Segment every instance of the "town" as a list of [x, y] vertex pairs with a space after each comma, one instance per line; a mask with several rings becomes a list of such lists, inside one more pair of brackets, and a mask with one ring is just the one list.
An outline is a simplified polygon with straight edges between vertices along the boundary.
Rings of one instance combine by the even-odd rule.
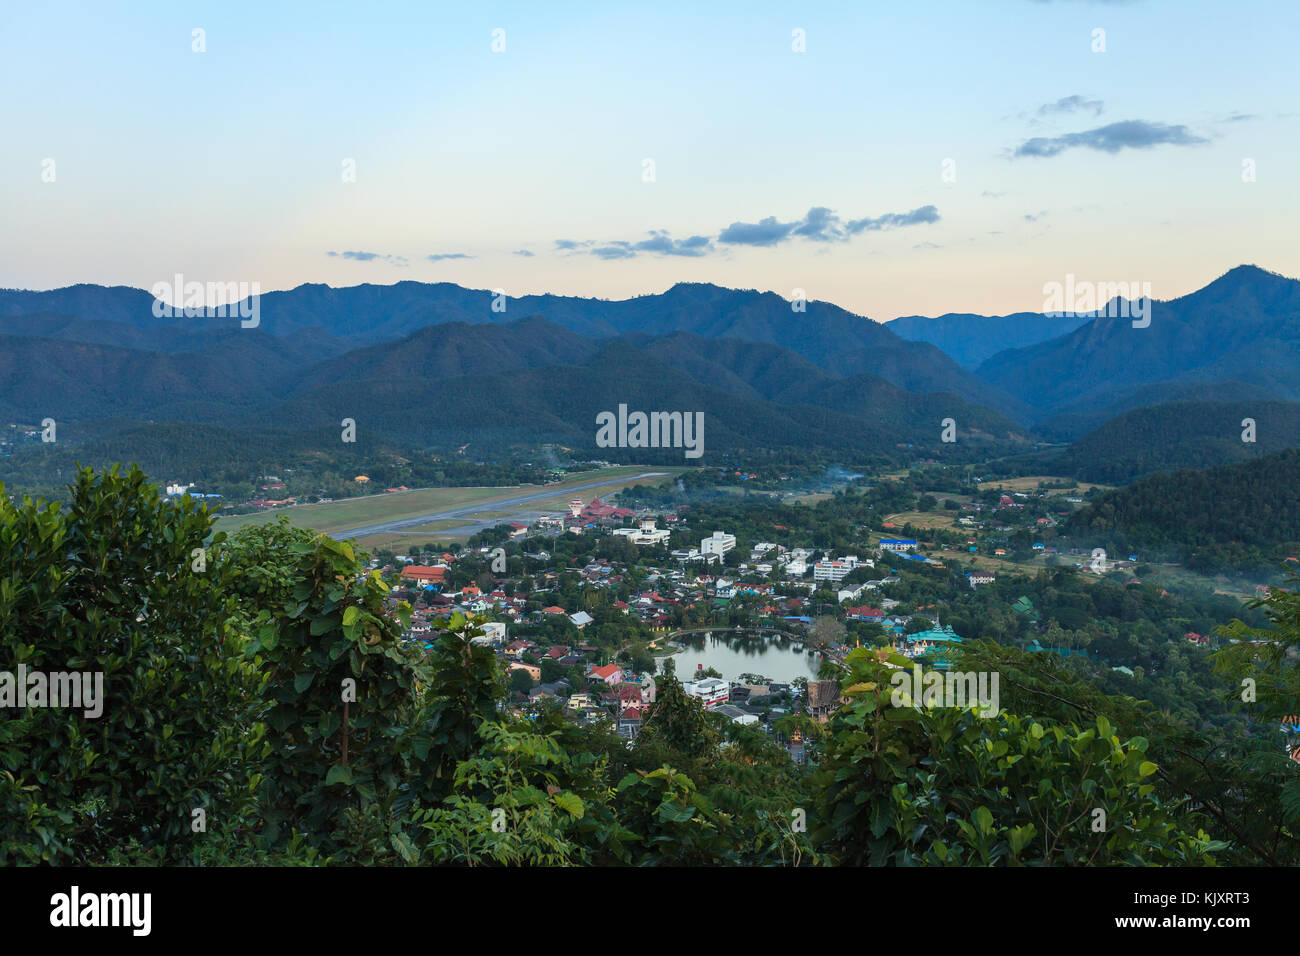
[[[1018, 491], [968, 475], [965, 493], [924, 490], [945, 480], [940, 471], [926, 469], [872, 483], [860, 475], [820, 505], [787, 505], [760, 497], [747, 504], [644, 504], [653, 491], [637, 487], [618, 495], [626, 504], [575, 497], [565, 511], [502, 523], [458, 544], [431, 542], [399, 552], [380, 548], [369, 563], [392, 589], [388, 601], [413, 606], [406, 639], [432, 647], [450, 615], [462, 614], [482, 621], [475, 643], [492, 648], [507, 676], [510, 706], [517, 714], [554, 707], [579, 724], [605, 722], [632, 743], [656, 698], [656, 682], [671, 674], [710, 713], [764, 729], [800, 764], [814, 756], [818, 729], [841, 702], [838, 679], [847, 653], [860, 646], [888, 650], [940, 671], [950, 668], [967, 640], [993, 637], [1132, 681], [1159, 666], [1084, 612], [1061, 592], [1105, 587], [1145, 594], [1155, 607], [1188, 606], [1176, 595], [1137, 576], [1159, 573], [1133, 553], [1119, 559], [1100, 557], [1060, 536], [1061, 523], [1086, 500], [1072, 482], [1009, 482]], [[1185, 630], [1168, 631], [1167, 642], [1209, 654], [1215, 615], [1226, 615], [1239, 602], [1222, 598], [1213, 612], [1198, 604]], [[829, 512], [856, 513], [841, 539], [823, 545]], [[715, 527], [729, 514], [741, 515], [745, 531]], [[1042, 607], [1045, 580], [1059, 606]]]

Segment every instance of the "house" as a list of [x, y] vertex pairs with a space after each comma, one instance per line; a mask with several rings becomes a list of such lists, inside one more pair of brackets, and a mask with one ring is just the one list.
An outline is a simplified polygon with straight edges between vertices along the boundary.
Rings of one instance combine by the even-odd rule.
[[714, 708], [714, 713], [719, 713], [737, 723], [744, 725], [750, 725], [758, 723], [758, 716], [747, 712], [735, 705], [728, 703]]
[[496, 646], [502, 644], [506, 637], [506, 624], [499, 622], [486, 622], [480, 626], [483, 632], [482, 636], [471, 637], [471, 643], [477, 645], [485, 645]]
[[587, 675], [589, 680], [601, 681], [610, 687], [615, 687], [623, 681], [624, 674], [621, 668], [614, 664], [600, 666], [594, 666], [588, 670]]
[[541, 672], [540, 667], [518, 662], [514, 662], [509, 665], [508, 670], [510, 672], [517, 670], [524, 670], [530, 675], [534, 682], [541, 681]]
[[994, 573], [974, 571], [967, 574], [968, 585], [973, 589], [979, 585], [992, 584], [996, 579]]
[[811, 717], [819, 723], [825, 723], [839, 706], [843, 699], [839, 681], [833, 680], [809, 681], [807, 685], [807, 709]]
[[863, 605], [864, 606], [850, 607], [846, 609], [846, 619], [853, 620], [866, 621], [876, 623], [882, 622], [884, 618], [884, 612], [879, 608]]
[[618, 719], [617, 732], [620, 736], [630, 739], [635, 739], [641, 729], [643, 722], [643, 711], [638, 707], [630, 707], [621, 712]]
[[580, 632], [588, 625], [595, 621], [586, 611], [580, 611], [569, 616], [571, 621]]

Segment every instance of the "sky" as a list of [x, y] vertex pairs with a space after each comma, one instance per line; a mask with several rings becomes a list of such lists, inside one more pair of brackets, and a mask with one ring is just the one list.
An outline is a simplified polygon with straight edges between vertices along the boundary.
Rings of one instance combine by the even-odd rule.
[[45, 289], [86, 282], [149, 288], [180, 273], [188, 281], [258, 283], [263, 292], [316, 281], [335, 286], [446, 281], [518, 295], [544, 292], [621, 299], [692, 281], [826, 300], [881, 321], [913, 313], [1042, 311], [1045, 283], [1066, 280], [1150, 282], [1153, 298], [1182, 296], [1242, 262], [1300, 277], [1295, 224], [1300, 217], [1300, 71], [1296, 66], [1300, 3], [1202, 0], [965, 0], [834, 3], [325, 3], [48, 2], [0, 5], [0, 287]]

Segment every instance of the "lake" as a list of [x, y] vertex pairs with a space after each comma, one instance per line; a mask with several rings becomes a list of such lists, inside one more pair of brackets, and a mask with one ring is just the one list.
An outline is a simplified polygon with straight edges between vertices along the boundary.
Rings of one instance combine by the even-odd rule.
[[684, 650], [672, 656], [679, 680], [691, 680], [699, 667], [712, 667], [721, 674], [723, 679], [734, 681], [743, 673], [760, 674], [775, 682], [788, 683], [799, 677], [816, 679], [819, 656], [794, 650], [797, 643], [788, 639], [753, 636], [720, 638], [721, 631], [710, 637], [703, 634], [684, 635], [675, 641], [683, 646]]

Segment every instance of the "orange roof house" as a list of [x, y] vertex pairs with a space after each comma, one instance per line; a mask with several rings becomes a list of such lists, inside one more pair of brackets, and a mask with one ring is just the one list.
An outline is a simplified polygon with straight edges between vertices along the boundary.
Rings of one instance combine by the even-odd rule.
[[403, 579], [414, 581], [423, 584], [441, 584], [445, 581], [446, 567], [432, 566], [409, 565], [402, 570], [401, 575]]

